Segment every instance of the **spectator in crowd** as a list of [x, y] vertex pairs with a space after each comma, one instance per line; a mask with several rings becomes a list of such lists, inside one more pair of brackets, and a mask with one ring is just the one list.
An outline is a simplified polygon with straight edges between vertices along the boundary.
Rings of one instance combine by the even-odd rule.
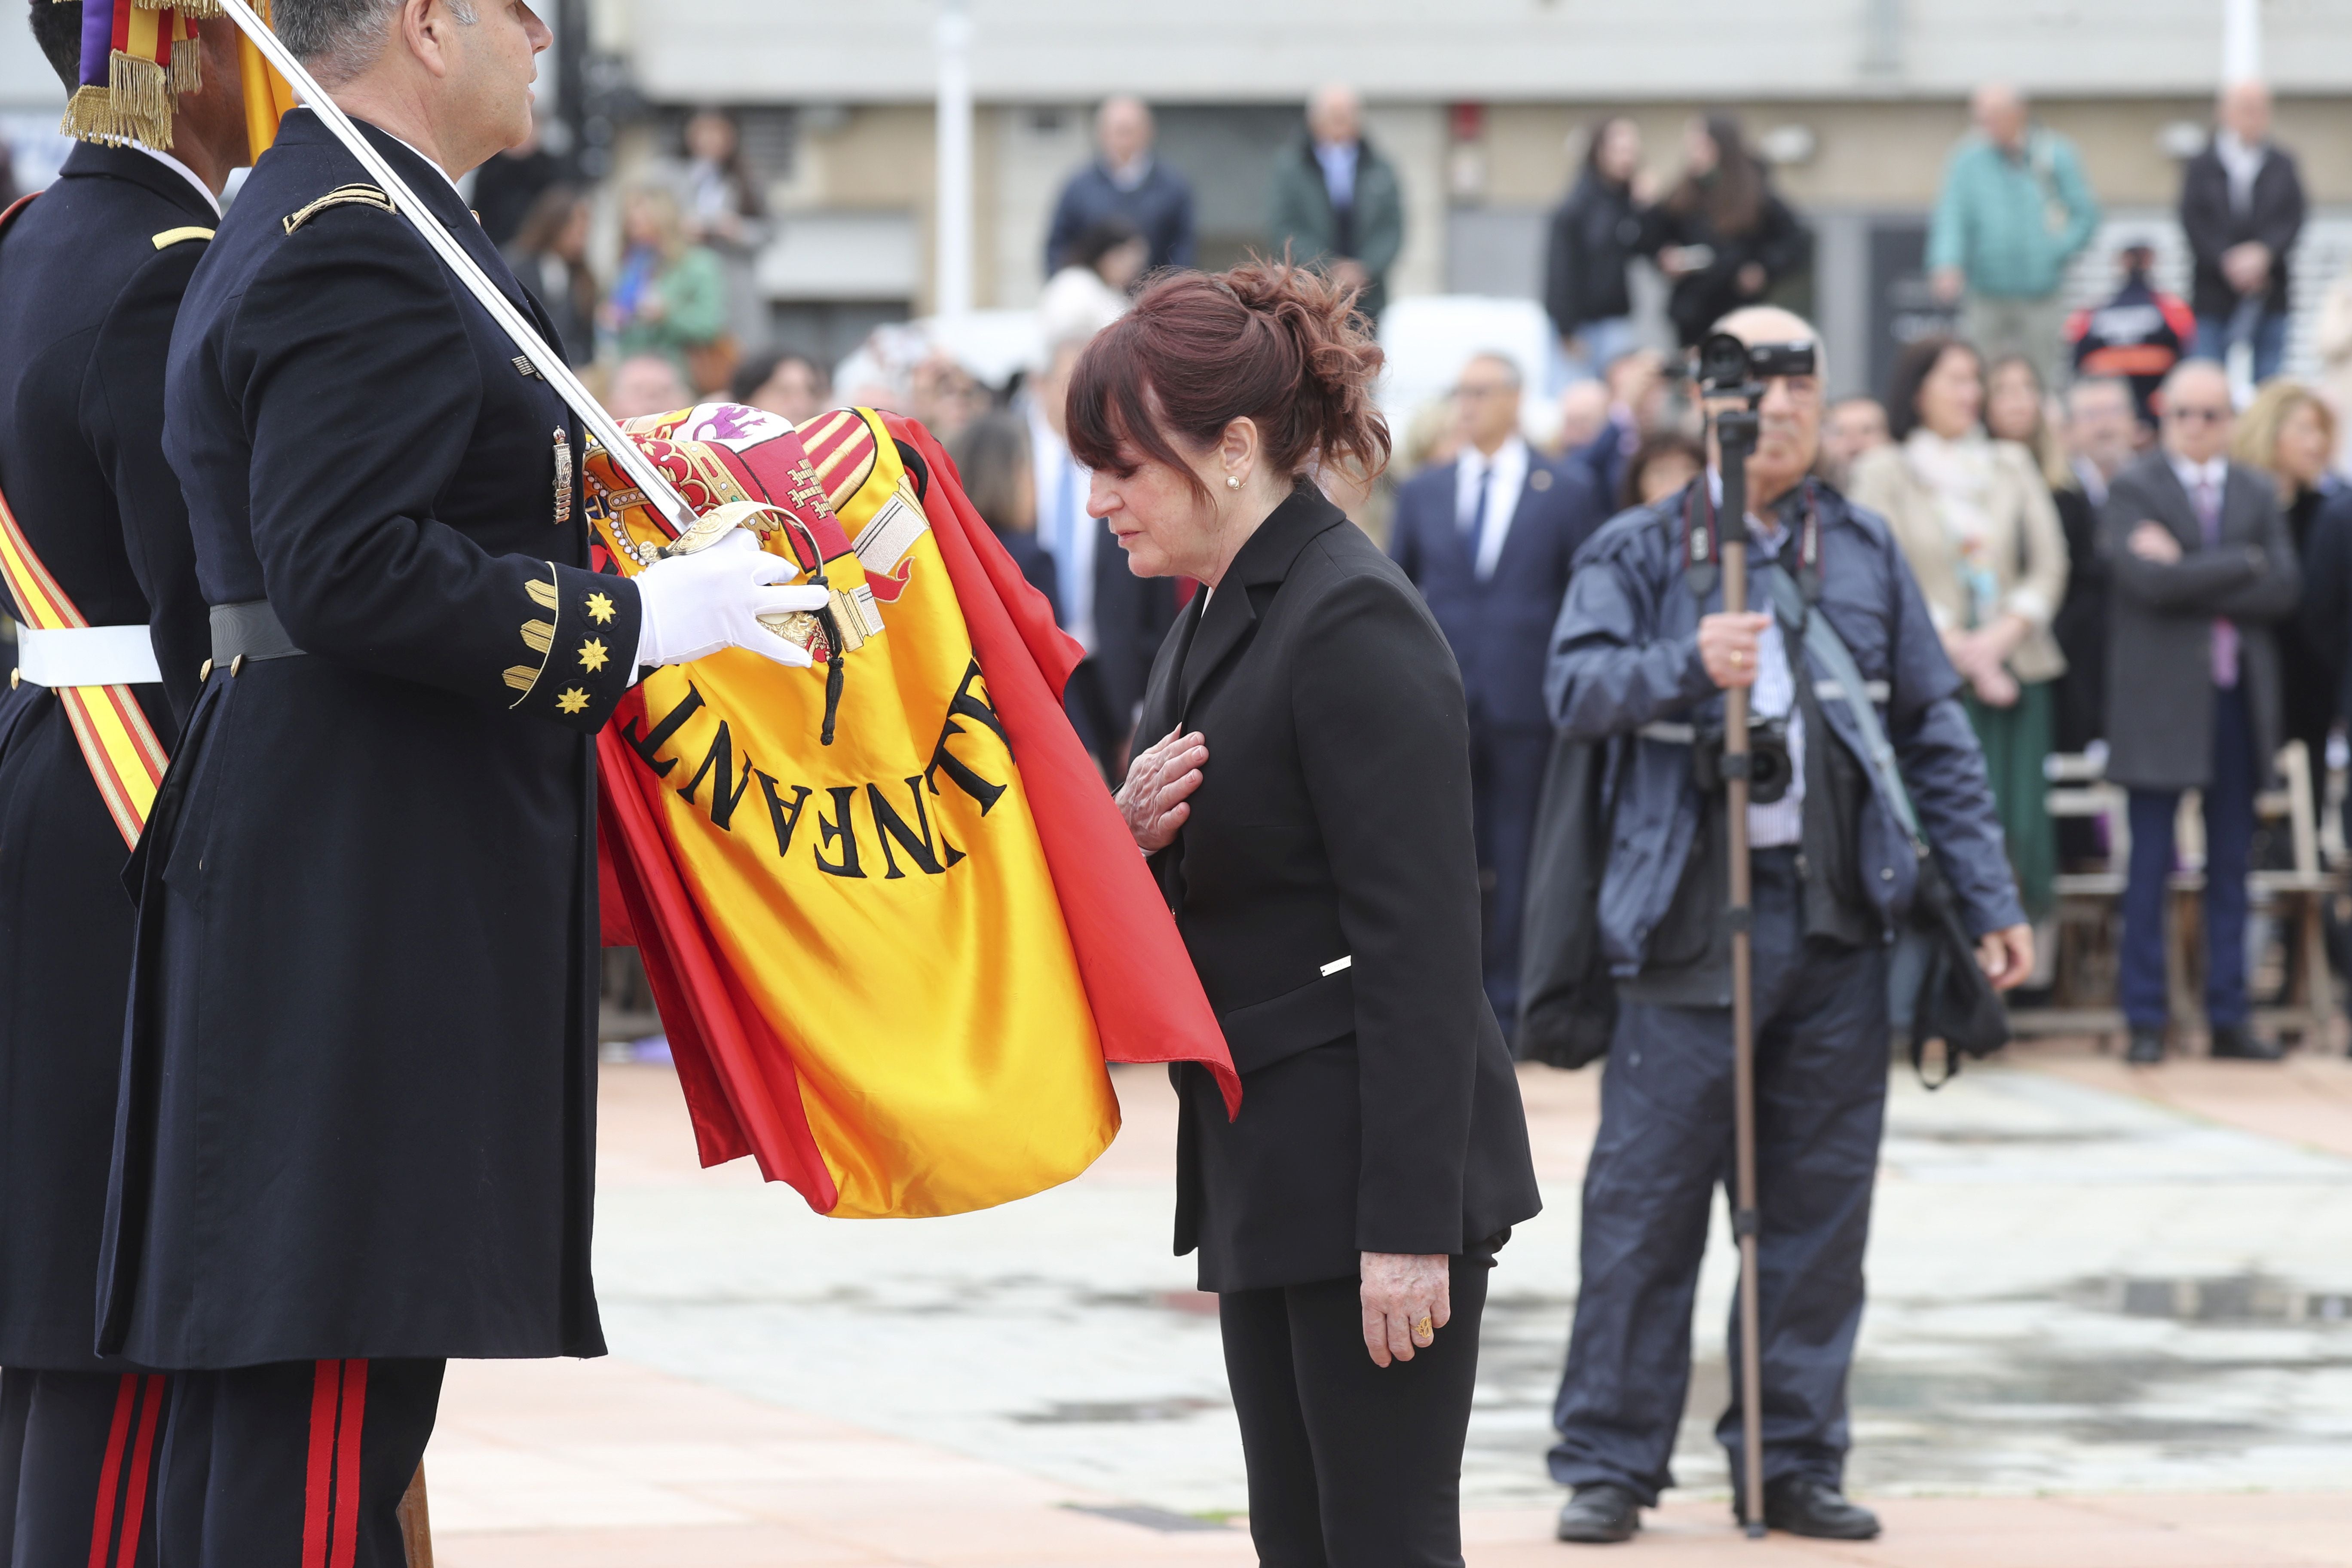
[[1065, 705], [1076, 731], [1113, 786], [1126, 776], [1135, 721], [1160, 643], [1176, 616], [1176, 601], [1172, 579], [1136, 577], [1106, 523], [1087, 510], [1091, 475], [1072, 455], [1067, 442], [1066, 403], [1072, 372], [1093, 332], [1051, 345], [1046, 368], [1025, 387], [1023, 410], [1031, 443], [1036, 533], [1054, 563], [1058, 624], [1086, 653], [1065, 689]]
[[1319, 89], [1307, 107], [1306, 133], [1280, 154], [1275, 167], [1268, 235], [1274, 251], [1319, 267], [1346, 287], [1359, 289], [1358, 309], [1376, 325], [1386, 301], [1386, 277], [1402, 248], [1404, 226], [1401, 185], [1393, 168], [1363, 135], [1361, 101], [1352, 89], [1334, 84]]
[[971, 422], [950, 447], [966, 495], [1028, 581], [1053, 606], [1057, 595], [1055, 563], [1036, 535], [1036, 489], [1028, 424], [1020, 414], [1009, 411], [992, 411]]
[[1846, 489], [1854, 462], [1866, 452], [1889, 444], [1891, 439], [1885, 408], [1874, 397], [1854, 395], [1830, 405], [1823, 420], [1820, 468], [1822, 477], [1840, 490]]
[[2191, 302], [2197, 318], [2193, 351], [2199, 357], [2223, 362], [2235, 342], [2251, 344], [2253, 383], [2264, 383], [2276, 374], [2284, 355], [2290, 307], [2290, 256], [2301, 232], [2307, 205], [2294, 156], [2271, 141], [2273, 98], [2261, 81], [2240, 80], [2226, 87], [2218, 105], [2218, 124], [2208, 146], [2183, 166], [2179, 220], [2196, 259]]
[[531, 132], [523, 142], [492, 156], [476, 170], [469, 204], [490, 242], [503, 251], [514, 241], [545, 194], [563, 178], [562, 164], [544, 145], [541, 138], [542, 110], [533, 105]]
[[810, 357], [794, 350], [760, 354], [739, 367], [731, 390], [733, 401], [782, 416], [797, 426], [812, 419], [827, 408], [831, 395], [831, 384], [824, 370]]
[[[15, 149], [4, 137], [0, 137], [0, 211], [12, 205], [23, 195], [15, 171]], [[0, 616], [0, 626], [6, 625], [6, 618]]]
[[589, 198], [576, 186], [558, 184], [543, 190], [502, 252], [513, 270], [539, 300], [554, 323], [566, 362], [576, 367], [594, 361], [598, 286], [587, 257], [593, 213]]
[[1990, 438], [1982, 426], [1987, 398], [1983, 363], [1970, 345], [1933, 336], [1906, 346], [1897, 363], [1886, 404], [1893, 444], [1866, 454], [1855, 463], [1848, 493], [1855, 504], [1884, 515], [1915, 576], [1951, 663], [1962, 677], [1964, 707], [1979, 743], [2022, 905], [2032, 920], [2050, 912], [2056, 857], [2055, 832], [2046, 807], [2043, 760], [2052, 749], [2053, 683], [2065, 666], [2050, 627], [2063, 596], [2070, 563], [2052, 496], [2034, 455], [2015, 442]]
[[1089, 226], [1070, 247], [1067, 263], [1047, 281], [1036, 309], [1045, 342], [1086, 337], [1103, 329], [1126, 310], [1132, 288], [1142, 276], [1149, 258], [1148, 243], [1134, 223], [1113, 214]]
[[1154, 156], [1155, 127], [1150, 110], [1134, 96], [1118, 96], [1105, 100], [1096, 117], [1097, 160], [1069, 177], [1057, 201], [1045, 243], [1045, 273], [1049, 278], [1071, 263], [1071, 253], [1081, 235], [1106, 217], [1124, 217], [1144, 236], [1150, 247], [1147, 269], [1192, 266], [1195, 253], [1193, 195], [1186, 179]]
[[2339, 447], [2335, 461], [2340, 472], [2352, 464], [2352, 453], [2345, 444], [2352, 438], [2352, 267], [2331, 281], [2321, 303], [2313, 342], [2321, 363], [2321, 390], [2338, 419]]
[[2138, 420], [2151, 432], [2157, 425], [2154, 394], [2175, 364], [2185, 356], [2199, 330], [2188, 304], [2158, 288], [2153, 280], [2154, 246], [2142, 237], [2124, 243], [2116, 254], [2122, 279], [2116, 293], [2103, 304], [2074, 311], [2064, 329], [2077, 376], [2126, 378], [2133, 388]]
[[954, 441], [962, 430], [993, 405], [994, 400], [987, 386], [944, 348], [935, 347], [911, 368], [904, 413], [925, 425], [942, 444]]
[[671, 412], [692, 405], [696, 399], [669, 357], [656, 353], [645, 353], [624, 359], [614, 368], [605, 406], [617, 421]]
[[1577, 455], [1590, 474], [1596, 496], [1612, 498], [1621, 489], [1625, 464], [1644, 437], [1663, 423], [1666, 391], [1664, 357], [1654, 349], [1638, 348], [1621, 354], [1608, 363], [1602, 378], [1608, 395], [1604, 426], [1588, 439], [1572, 447], [1563, 441], [1562, 449]]
[[2269, 476], [2304, 574], [2302, 596], [2295, 617], [2281, 622], [2276, 632], [2282, 682], [2282, 734], [2286, 741], [2304, 741], [2315, 802], [2326, 800], [2326, 738], [2340, 714], [2339, 689], [2347, 651], [2352, 651], [2352, 611], [2346, 578], [2352, 565], [2352, 541], [2345, 536], [2352, 516], [2331, 503], [2341, 488], [2329, 470], [2337, 436], [2336, 416], [2313, 388], [2283, 377], [2268, 383], [2239, 417], [2230, 450], [2234, 464]]
[[2201, 791], [2205, 835], [2206, 1007], [2214, 1057], [2275, 1060], [2279, 1047], [2251, 1034], [2246, 985], [2247, 877], [2257, 793], [2270, 773], [2281, 735], [2281, 664], [2270, 626], [2294, 614], [2300, 599], [2299, 568], [2273, 486], [2264, 474], [2227, 459], [2233, 415], [2226, 374], [2208, 361], [2178, 365], [2160, 390], [2160, 447], [2115, 478], [2101, 513], [2102, 546], [2113, 564], [2105, 777], [2129, 791], [2130, 859], [2125, 897], [2120, 993], [2130, 1032], [2128, 1060], [2149, 1065], [2163, 1058], [2168, 1000], [2164, 908], [2175, 859], [2174, 823], [2180, 791]]
[[1611, 415], [1612, 402], [1605, 381], [1585, 380], [1570, 384], [1561, 394], [1559, 404], [1559, 422], [1555, 443], [1559, 453], [1585, 464], [1588, 451], [1612, 428]]
[[1947, 166], [1929, 235], [1927, 261], [1934, 291], [1945, 302], [1963, 301], [1962, 336], [1995, 359], [2015, 352], [2031, 359], [2046, 385], [2062, 381], [2063, 281], [2066, 266], [2091, 240], [2100, 215], [2072, 144], [2054, 132], [2032, 123], [2026, 100], [2005, 83], [1978, 88], [1970, 101], [1975, 131], [1956, 148]]
[[1636, 345], [1627, 268], [1642, 244], [1642, 141], [1633, 120], [1611, 115], [1591, 127], [1582, 173], [1551, 218], [1546, 258], [1545, 304], [1567, 360], [1594, 374]]
[[688, 238], [709, 248], [718, 259], [725, 285], [726, 321], [737, 345], [764, 345], [769, 336], [765, 304], [756, 283], [754, 259], [764, 235], [764, 205], [758, 184], [744, 158], [739, 127], [731, 116], [715, 108], [694, 112], [685, 126], [684, 214]]
[[[2096, 672], [2104, 664], [2104, 646], [2084, 648], [2081, 655], [2093, 664], [2089, 687], [2078, 679], [2077, 649], [2085, 639], [2069, 621], [2070, 612], [2103, 592], [2105, 566], [2096, 557], [2096, 511], [2074, 468], [2066, 444], [2051, 417], [2053, 403], [2030, 360], [2014, 353], [1993, 363], [1987, 372], [1986, 433], [1996, 442], [2014, 442], [2027, 450], [2050, 493], [2066, 548], [2066, 591], [2050, 627], [2066, 667], [2053, 687], [2052, 736], [2055, 750], [2080, 752], [2097, 733], [2096, 707], [2089, 709], [2087, 725], [2070, 731], [2070, 709], [2080, 690], [2096, 690]], [[2058, 825], [2061, 860], [2072, 853], [2066, 822]], [[2103, 612], [2097, 620], [2098, 636], [2104, 637]], [[2077, 382], [2075, 385], [2112, 384]]]
[[624, 199], [624, 259], [604, 314], [622, 359], [656, 353], [669, 359], [686, 384], [697, 391], [715, 391], [730, 384], [734, 368], [733, 357], [723, 343], [727, 326], [725, 285], [718, 258], [708, 248], [689, 241], [677, 197], [662, 185], [644, 184], [633, 188]]
[[[1433, 400], [1418, 408], [1408, 422], [1393, 467], [1409, 479], [1432, 467], [1454, 464], [1461, 449], [1461, 435], [1452, 398]], [[1596, 409], [1594, 429], [1600, 416]]]
[[1670, 428], [1645, 437], [1627, 461], [1619, 494], [1613, 500], [1617, 510], [1654, 505], [1680, 492], [1706, 468], [1706, 453], [1701, 442], [1683, 431]]
[[2084, 753], [2105, 737], [2110, 564], [2101, 546], [2097, 521], [2112, 480], [2138, 457], [2144, 434], [2132, 385], [2113, 376], [2076, 380], [2067, 390], [2064, 442], [2068, 468], [2083, 502], [2078, 509], [2060, 500], [2061, 523], [2067, 531], [2070, 567], [2066, 595], [2053, 627], [2068, 667], [2059, 684], [2053, 741], [2059, 752]]
[[1764, 163], [1748, 150], [1737, 119], [1719, 113], [1692, 118], [1684, 129], [1684, 174], [1675, 187], [1646, 216], [1643, 247], [1674, 284], [1667, 309], [1685, 349], [1696, 347], [1729, 311], [1760, 301], [1775, 283], [1805, 264], [1810, 238], [1794, 214], [1773, 190]]
[[1468, 708], [1474, 822], [1486, 899], [1484, 966], [1486, 990], [1508, 1037], [1517, 1014], [1519, 931], [1528, 855], [1552, 732], [1542, 688], [1549, 635], [1559, 610], [1574, 552], [1604, 517], [1606, 510], [1587, 478], [1572, 465], [1549, 463], [1531, 451], [1520, 433], [1522, 378], [1514, 362], [1498, 353], [1472, 357], [1459, 374], [1453, 395], [1463, 447], [1455, 465], [1420, 473], [1400, 488], [1388, 552], [1424, 596], [1460, 667]]

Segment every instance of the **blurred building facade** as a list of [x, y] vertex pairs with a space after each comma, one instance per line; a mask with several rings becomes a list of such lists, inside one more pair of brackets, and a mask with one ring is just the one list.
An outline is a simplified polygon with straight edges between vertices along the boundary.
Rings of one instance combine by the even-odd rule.
[[[1368, 99], [1368, 134], [1397, 166], [1407, 191], [1409, 237], [1391, 292], [1535, 296], [1541, 278], [1543, 217], [1569, 184], [1581, 128], [1605, 110], [1635, 115], [1660, 177], [1671, 176], [1682, 119], [1703, 108], [1738, 111], [1817, 237], [1812, 271], [1790, 291], [1823, 320], [1841, 389], [1878, 384], [1892, 343], [1932, 311], [1916, 277], [1927, 212], [1973, 84], [2002, 79], [2031, 93], [2039, 118], [2074, 141], [2107, 215], [2107, 230], [2079, 264], [2073, 291], [2087, 301], [2108, 289], [2115, 237], [2147, 233], [2159, 245], [2159, 279], [2185, 288], [2187, 260], [2170, 217], [2180, 159], [2200, 146], [2221, 72], [2222, 0], [1193, 0], [1183, 7], [1074, 6], [1062, 0], [968, 0], [974, 90], [975, 302], [985, 309], [1026, 307], [1042, 286], [1042, 238], [1058, 185], [1089, 153], [1090, 109], [1109, 92], [1139, 93], [1159, 115], [1160, 153], [1194, 184], [1203, 265], [1224, 265], [1262, 241], [1272, 156], [1298, 129], [1300, 102], [1321, 81], [1349, 81]], [[562, 58], [545, 75], [593, 176], [643, 171], [675, 154], [686, 112], [709, 103], [736, 110], [772, 216], [756, 271], [780, 342], [824, 355], [845, 352], [876, 322], [927, 312], [932, 293], [933, 42], [941, 0], [550, 0]], [[2342, 0], [2264, 0], [2263, 58], [2279, 99], [2278, 138], [2299, 154], [2315, 212], [2296, 260], [2305, 312], [2352, 255], [2352, 40]], [[27, 40], [12, 36], [0, 68], [0, 123], [28, 124], [58, 96]], [[2308, 370], [2308, 321], [2300, 321], [2289, 368]]]

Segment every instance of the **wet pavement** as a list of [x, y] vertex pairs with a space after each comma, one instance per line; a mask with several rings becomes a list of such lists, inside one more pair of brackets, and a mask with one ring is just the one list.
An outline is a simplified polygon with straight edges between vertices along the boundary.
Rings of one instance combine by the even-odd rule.
[[[1980, 1068], [1933, 1096], [1896, 1072], [1868, 1266], [1873, 1295], [1853, 1383], [1854, 1489], [1872, 1496], [2330, 1488], [2352, 1486], [2352, 1155], [2237, 1127], [2050, 1070]], [[996, 1464], [1151, 1518], [1217, 1521], [1242, 1510], [1246, 1495], [1212, 1307], [1168, 1249], [1170, 1101], [1162, 1076], [1120, 1071], [1129, 1124], [1113, 1153], [1078, 1183], [1005, 1209], [952, 1219], [894, 1223], [826, 1221], [740, 1172], [692, 1173], [674, 1089], [657, 1067], [609, 1068], [597, 1265], [608, 1334], [617, 1357], [759, 1401]], [[1550, 1404], [1576, 1289], [1577, 1179], [1592, 1125], [1595, 1077], [1531, 1070], [1525, 1079], [1549, 1208], [1507, 1247], [1495, 1280], [1464, 1488], [1470, 1509], [1543, 1509], [1558, 1500], [1542, 1469]], [[1734, 1258], [1720, 1219], [1699, 1294], [1697, 1367], [1675, 1468], [1687, 1495], [1720, 1496], [1727, 1481], [1710, 1432], [1724, 1396], [1722, 1342]]]

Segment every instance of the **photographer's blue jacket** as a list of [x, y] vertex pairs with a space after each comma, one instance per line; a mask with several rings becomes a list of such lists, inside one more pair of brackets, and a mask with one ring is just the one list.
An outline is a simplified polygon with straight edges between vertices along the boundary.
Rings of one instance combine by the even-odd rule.
[[[1637, 733], [1654, 722], [1721, 728], [1721, 698], [1699, 658], [1696, 636], [1700, 616], [1721, 609], [1719, 584], [1703, 600], [1693, 593], [1680, 554], [1683, 496], [1618, 515], [1580, 550], [1552, 641], [1545, 689], [1550, 714], [1565, 737], [1609, 743], [1605, 811], [1614, 815], [1599, 910], [1603, 953], [1619, 977], [1640, 973], [1653, 937], [1674, 899], [1700, 826], [1702, 796], [1693, 781], [1690, 742]], [[1827, 616], [1867, 681], [1887, 688], [1880, 713], [1917, 817], [1973, 935], [2023, 922], [1979, 744], [1958, 696], [1960, 686], [1908, 566], [1883, 520], [1817, 485], [1822, 581], [1813, 611]], [[1918, 879], [1916, 858], [1895, 812], [1874, 787], [1853, 839], [1860, 885], [1889, 932], [1908, 908]], [[1868, 754], [1854, 717], [1841, 701], [1820, 702], [1821, 719], [1854, 758]], [[1817, 683], [1829, 678], [1806, 654], [1808, 676]], [[1750, 604], [1769, 605], [1759, 582], [1751, 590]]]

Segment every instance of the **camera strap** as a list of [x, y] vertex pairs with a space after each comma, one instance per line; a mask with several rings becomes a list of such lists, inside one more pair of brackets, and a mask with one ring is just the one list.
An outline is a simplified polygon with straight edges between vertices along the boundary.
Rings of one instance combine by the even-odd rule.
[[1824, 616], [1812, 613], [1797, 585], [1775, 565], [1759, 568], [1759, 576], [1783, 619], [1801, 627], [1804, 647], [1820, 663], [1838, 688], [1838, 695], [1854, 720], [1885, 799], [1913, 844], [1916, 852], [1924, 856], [1927, 848], [1910, 796], [1902, 780], [1892, 748], [1870, 697], [1871, 683], [1865, 682], [1844, 643]]
[[[1720, 578], [1721, 530], [1711, 487], [1703, 474], [1686, 488], [1681, 510], [1678, 550], [1691, 593], [1702, 601], [1714, 594]], [[1801, 591], [1801, 602], [1807, 605], [1818, 599], [1821, 587], [1821, 533], [1816, 480], [1809, 476], [1801, 486], [1801, 514], [1797, 527], [1795, 584]]]

